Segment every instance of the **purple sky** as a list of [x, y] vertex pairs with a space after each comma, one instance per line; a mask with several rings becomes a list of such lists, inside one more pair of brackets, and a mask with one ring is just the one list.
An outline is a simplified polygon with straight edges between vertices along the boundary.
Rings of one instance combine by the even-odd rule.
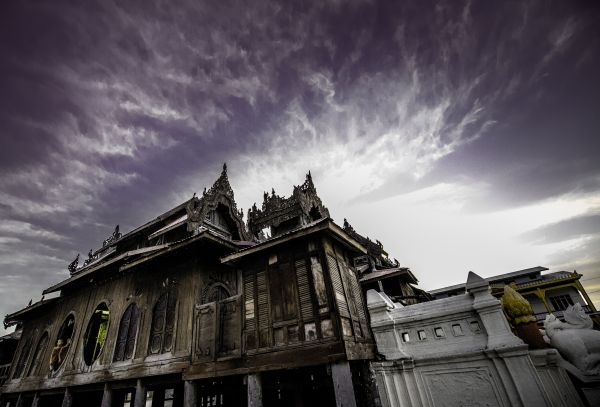
[[339, 225], [346, 216], [359, 232], [381, 240], [392, 257], [413, 269], [425, 290], [465, 281], [469, 269], [486, 276], [538, 265], [583, 272], [588, 292], [600, 301], [600, 12], [594, 1], [366, 1], [260, 2], [168, 1], [6, 1], [0, 7], [0, 315], [40, 299], [42, 289], [67, 277], [67, 264], [79, 253], [98, 247], [118, 222], [125, 233], [212, 184], [226, 160], [239, 207], [247, 208], [272, 187], [286, 196], [310, 168], [319, 193]]

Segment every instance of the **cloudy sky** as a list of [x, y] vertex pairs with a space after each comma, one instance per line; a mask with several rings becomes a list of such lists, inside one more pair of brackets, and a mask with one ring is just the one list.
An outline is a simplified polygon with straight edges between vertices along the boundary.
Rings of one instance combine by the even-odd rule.
[[40, 298], [42, 289], [69, 276], [65, 266], [79, 253], [98, 247], [118, 223], [124, 233], [210, 186], [226, 160], [239, 207], [247, 208], [271, 188], [287, 196], [310, 168], [319, 192], [338, 224], [346, 217], [359, 232], [381, 240], [390, 254], [416, 273], [424, 290], [465, 281], [469, 269], [487, 276], [539, 265], [582, 272], [588, 292], [600, 302], [600, 134], [600, 12], [594, 1], [314, 1], [310, 2], [138, 1], [4, 1], [0, 5], [0, 312], [2, 316]]

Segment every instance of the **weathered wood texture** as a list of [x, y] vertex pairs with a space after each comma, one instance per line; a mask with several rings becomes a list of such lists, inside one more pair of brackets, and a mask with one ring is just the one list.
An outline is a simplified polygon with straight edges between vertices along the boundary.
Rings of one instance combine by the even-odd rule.
[[[343, 246], [325, 237], [309, 236], [282, 246], [271, 252], [261, 254], [235, 268], [220, 263], [219, 258], [225, 251], [214, 246], [198, 245], [122, 271], [108, 271], [74, 288], [65, 289], [60, 300], [26, 322], [16, 358], [21, 358], [11, 380], [3, 388], [7, 393], [130, 380], [157, 375], [178, 374], [187, 379], [250, 373], [274, 369], [323, 364], [345, 359], [365, 359], [373, 356], [373, 345], [367, 325], [363, 301], [349, 255]], [[105, 341], [97, 359], [89, 365], [84, 361], [83, 350], [87, 326], [93, 313], [100, 304], [106, 304], [110, 313]], [[62, 351], [64, 360], [54, 372], [48, 366], [62, 325], [70, 314], [75, 320], [70, 346]]]

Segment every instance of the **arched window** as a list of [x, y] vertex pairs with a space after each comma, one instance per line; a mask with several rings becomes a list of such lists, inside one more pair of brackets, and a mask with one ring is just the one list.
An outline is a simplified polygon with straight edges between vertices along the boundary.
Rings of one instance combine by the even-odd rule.
[[153, 314], [149, 346], [149, 354], [158, 354], [171, 351], [172, 347], [175, 319], [176, 300], [177, 300], [175, 290], [171, 290], [161, 295], [155, 305], [153, 310]]
[[102, 350], [106, 337], [110, 313], [106, 303], [100, 303], [94, 311], [91, 317], [86, 330], [83, 353], [84, 362], [89, 366], [90, 366], [96, 361]]
[[133, 303], [128, 306], [123, 315], [120, 323], [113, 361], [121, 361], [130, 359], [133, 357], [135, 346], [139, 316], [139, 310], [136, 304]]
[[213, 285], [208, 291], [204, 303], [217, 302], [225, 299], [231, 296], [228, 290], [220, 284]]
[[74, 331], [75, 321], [74, 316], [70, 314], [63, 323], [61, 327], [54, 347], [50, 357], [50, 367], [52, 371], [57, 371], [65, 359], [71, 344], [71, 339]]
[[45, 352], [48, 345], [49, 339], [48, 333], [46, 331], [40, 339], [36, 348], [32, 362], [29, 369], [28, 376], [34, 376], [39, 375], [40, 371], [40, 367], [42, 363], [42, 358]]
[[21, 350], [21, 352], [17, 361], [13, 376], [13, 378], [18, 378], [22, 376], [24, 371], [25, 366], [29, 356], [31, 349], [32, 339], [31, 335], [24, 344]]

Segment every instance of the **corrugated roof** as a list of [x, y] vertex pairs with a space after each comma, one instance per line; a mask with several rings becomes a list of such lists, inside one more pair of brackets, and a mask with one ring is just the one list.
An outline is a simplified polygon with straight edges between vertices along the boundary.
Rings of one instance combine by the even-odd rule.
[[[528, 275], [533, 274], [541, 274], [542, 271], [547, 271], [548, 268], [540, 266], [524, 269], [513, 272], [485, 278], [484, 279], [490, 283], [495, 283], [514, 278]], [[465, 283], [463, 283], [428, 291], [430, 294], [435, 295], [443, 293], [449, 291], [453, 291], [465, 288]]]

